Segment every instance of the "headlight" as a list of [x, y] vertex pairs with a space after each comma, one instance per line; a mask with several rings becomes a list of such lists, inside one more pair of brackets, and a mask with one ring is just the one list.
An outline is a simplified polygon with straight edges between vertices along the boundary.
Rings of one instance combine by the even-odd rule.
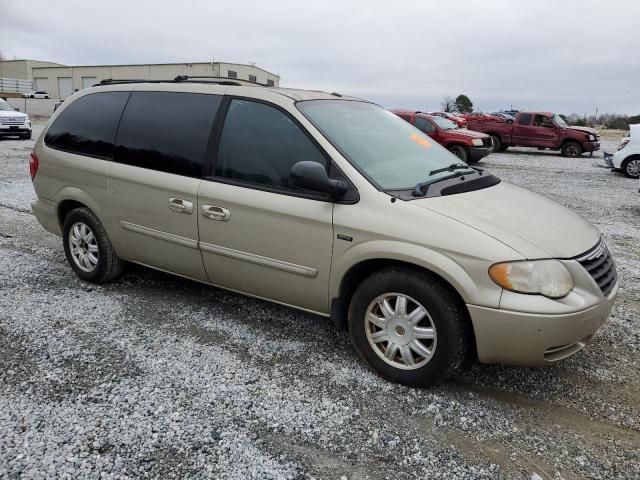
[[627, 139], [622, 141], [618, 149], [618, 151], [623, 149], [629, 142], [629, 139]]
[[475, 146], [482, 146], [483, 144], [483, 140], [481, 139], [472, 139], [472, 144]]
[[489, 275], [494, 282], [504, 289], [519, 293], [534, 294], [540, 294], [550, 298], [560, 298], [565, 296], [574, 288], [574, 281], [569, 271], [560, 261], [550, 260], [505, 262], [492, 265], [489, 269]]
[[596, 139], [597, 138], [593, 135], [591, 133], [588, 137], [589, 141], [595, 141]]

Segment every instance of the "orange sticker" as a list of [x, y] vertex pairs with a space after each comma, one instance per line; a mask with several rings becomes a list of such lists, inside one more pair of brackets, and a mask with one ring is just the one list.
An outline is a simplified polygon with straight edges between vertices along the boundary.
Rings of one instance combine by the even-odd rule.
[[425, 148], [429, 148], [431, 147], [431, 143], [426, 139], [415, 133], [413, 133], [410, 137], [411, 140], [424, 147]]

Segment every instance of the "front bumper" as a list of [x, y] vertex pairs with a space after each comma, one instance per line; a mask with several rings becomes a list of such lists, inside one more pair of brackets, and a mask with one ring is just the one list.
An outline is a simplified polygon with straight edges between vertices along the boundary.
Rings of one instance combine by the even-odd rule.
[[472, 321], [475, 333], [478, 358], [481, 363], [494, 363], [525, 366], [545, 366], [569, 357], [576, 353], [589, 343], [596, 331], [604, 324], [612, 309], [618, 289], [617, 284], [607, 297], [597, 304], [584, 310], [565, 314], [544, 314], [528, 313], [483, 307], [474, 305], [467, 305]]
[[4, 136], [21, 135], [31, 132], [31, 127], [28, 123], [23, 125], [16, 125], [18, 126], [10, 125], [0, 125], [0, 135]]
[[485, 157], [493, 152], [493, 147], [469, 147], [469, 159], [472, 161], [477, 161]]
[[591, 142], [587, 141], [582, 143], [583, 150], [586, 152], [591, 152], [596, 151], [600, 149], [600, 142], [598, 141]]

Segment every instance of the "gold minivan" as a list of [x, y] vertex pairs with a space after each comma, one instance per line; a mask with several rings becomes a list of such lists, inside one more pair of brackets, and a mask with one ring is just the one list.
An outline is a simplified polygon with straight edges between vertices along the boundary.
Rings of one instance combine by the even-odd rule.
[[40, 223], [49, 231], [62, 236], [67, 260], [80, 279], [98, 283], [115, 279], [128, 261], [332, 318], [337, 327], [348, 331], [355, 348], [368, 365], [388, 380], [416, 386], [430, 386], [454, 372], [467, 355], [475, 355], [480, 362], [535, 366], [552, 364], [581, 350], [608, 317], [618, 290], [615, 264], [599, 232], [578, 215], [547, 198], [500, 180], [489, 172], [465, 164], [413, 126], [374, 103], [333, 93], [264, 87], [241, 82], [180, 77], [172, 81], [110, 81], [74, 94], [55, 112], [34, 148], [30, 168], [37, 199], [31, 206]]

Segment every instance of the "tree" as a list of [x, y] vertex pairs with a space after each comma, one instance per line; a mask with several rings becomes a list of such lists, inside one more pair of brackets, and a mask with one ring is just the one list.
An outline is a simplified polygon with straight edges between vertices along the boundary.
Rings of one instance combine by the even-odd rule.
[[444, 112], [451, 112], [455, 111], [456, 107], [456, 104], [454, 98], [450, 96], [445, 96], [441, 103], [441, 110]]
[[455, 99], [455, 103], [457, 111], [461, 113], [471, 113], [473, 110], [473, 104], [469, 98], [469, 97], [463, 94], [461, 94]]

